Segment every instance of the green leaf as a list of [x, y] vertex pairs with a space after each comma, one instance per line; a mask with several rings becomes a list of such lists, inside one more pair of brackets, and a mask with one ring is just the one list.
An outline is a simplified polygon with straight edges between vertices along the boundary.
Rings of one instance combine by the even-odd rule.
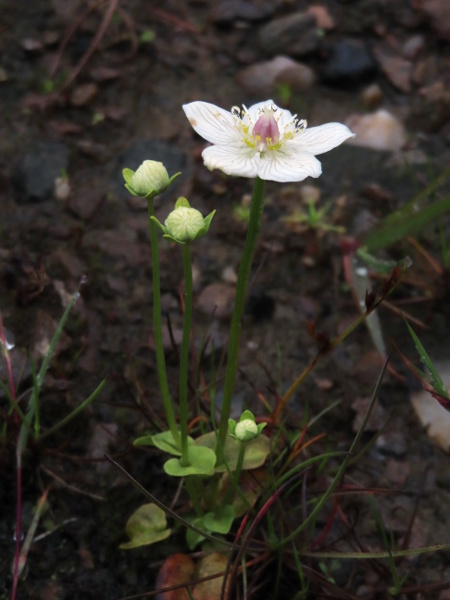
[[211, 448], [197, 446], [193, 446], [189, 446], [188, 457], [189, 455], [189, 465], [185, 466], [182, 466], [181, 459], [175, 458], [169, 459], [164, 465], [164, 470], [168, 475], [176, 477], [183, 477], [191, 475], [199, 475], [212, 476], [214, 473], [214, 468], [216, 461], [216, 454]]
[[121, 549], [129, 549], [152, 544], [163, 540], [167, 538], [171, 535], [171, 529], [167, 528], [166, 516], [163, 510], [154, 504], [150, 503], [141, 506], [133, 513], [127, 522], [126, 527], [126, 532], [131, 541], [119, 545]]
[[133, 182], [134, 171], [128, 168], [124, 168], [122, 172], [124, 180], [128, 186], [132, 186]]
[[[186, 534], [186, 540], [189, 550], [193, 551], [197, 545], [205, 539], [205, 536], [202, 535], [197, 531], [191, 529], [187, 529]], [[200, 529], [204, 529], [203, 521], [203, 517], [200, 517], [192, 520], [192, 525]]]
[[430, 381], [434, 390], [444, 398], [450, 400], [449, 392], [448, 391], [432, 361], [418, 337], [407, 321], [405, 321], [410, 334], [413, 340], [421, 360], [428, 368], [429, 374], [428, 378], [424, 373], [420, 372], [425, 379]]
[[368, 234], [368, 236], [361, 242], [368, 252], [372, 252], [381, 249], [398, 240], [403, 239], [420, 231], [428, 224], [435, 221], [443, 214], [450, 211], [450, 196], [445, 197], [428, 205], [424, 205], [424, 201], [439, 187], [450, 177], [450, 168], [448, 168], [436, 179], [427, 187], [401, 208], [385, 218], [381, 224]]
[[230, 530], [235, 517], [234, 509], [231, 505], [227, 505], [219, 508], [215, 513], [210, 512], [203, 516], [203, 525], [209, 531], [226, 535]]
[[[147, 435], [137, 438], [134, 442], [134, 446], [154, 446], [163, 451], [174, 456], [181, 456], [181, 452], [170, 431], [166, 431], [153, 435]], [[188, 436], [187, 441], [189, 447], [193, 445], [194, 441], [192, 437]]]
[[[246, 443], [244, 462], [242, 468], [245, 470], [254, 469], [261, 466], [265, 463], [266, 459], [270, 452], [270, 438], [262, 435]], [[238, 460], [240, 448], [240, 442], [228, 435], [224, 445], [225, 461], [231, 471], [235, 470]], [[216, 436], [215, 432], [210, 432], [196, 439], [194, 444], [197, 446], [206, 447], [215, 450], [216, 444]], [[226, 466], [223, 464], [215, 467], [216, 472], [224, 472], [227, 470]]]

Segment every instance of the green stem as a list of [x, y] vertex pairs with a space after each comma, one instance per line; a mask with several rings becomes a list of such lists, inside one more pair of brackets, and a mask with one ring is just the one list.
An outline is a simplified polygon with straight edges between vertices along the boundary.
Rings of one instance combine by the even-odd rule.
[[152, 258], [153, 288], [153, 320], [158, 376], [163, 405], [167, 420], [168, 426], [177, 445], [180, 443], [180, 436], [176, 423], [172, 404], [169, 392], [163, 345], [161, 307], [160, 283], [159, 256], [157, 227], [151, 218], [154, 214], [153, 197], [147, 199]]
[[[242, 469], [244, 462], [245, 453], [246, 449], [246, 442], [240, 442], [238, 459], [235, 470], [230, 472], [230, 485], [218, 511], [220, 515], [221, 509], [222, 509], [232, 502], [235, 492], [238, 487], [239, 479]], [[248, 503], [244, 495], [242, 494], [242, 498]]]
[[228, 428], [228, 421], [230, 414], [234, 388], [237, 373], [242, 321], [244, 310], [249, 277], [257, 242], [263, 211], [264, 197], [264, 181], [257, 177], [255, 181], [251, 203], [249, 220], [246, 240], [239, 269], [234, 308], [231, 325], [226, 374], [219, 431], [220, 446], [224, 446]]
[[183, 330], [180, 361], [180, 389], [179, 393], [180, 399], [180, 422], [181, 444], [181, 466], [186, 467], [189, 463], [187, 438], [188, 414], [188, 383], [189, 351], [192, 316], [192, 273], [190, 249], [190, 245], [186, 244], [182, 246], [183, 256], [184, 278], [184, 313]]

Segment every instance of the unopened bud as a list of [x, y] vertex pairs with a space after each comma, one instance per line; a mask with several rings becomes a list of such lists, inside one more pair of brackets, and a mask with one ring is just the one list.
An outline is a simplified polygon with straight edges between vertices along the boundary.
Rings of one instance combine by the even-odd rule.
[[126, 182], [125, 186], [131, 194], [145, 198], [152, 198], [165, 191], [173, 180], [179, 173], [169, 178], [168, 173], [162, 162], [150, 160], [145, 160], [135, 172], [130, 169], [123, 169], [123, 176]]

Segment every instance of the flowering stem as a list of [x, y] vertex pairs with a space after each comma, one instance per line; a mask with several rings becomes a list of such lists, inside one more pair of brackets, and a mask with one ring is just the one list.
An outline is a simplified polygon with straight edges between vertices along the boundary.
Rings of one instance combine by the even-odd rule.
[[183, 330], [180, 361], [180, 422], [181, 444], [181, 465], [186, 467], [189, 463], [188, 455], [187, 432], [188, 410], [188, 382], [189, 350], [192, 316], [192, 271], [190, 249], [190, 245], [187, 243], [182, 246], [183, 256], [184, 278], [184, 313]]
[[228, 428], [228, 421], [230, 414], [233, 394], [238, 365], [239, 350], [243, 315], [244, 311], [249, 277], [257, 242], [263, 212], [264, 196], [264, 182], [258, 176], [255, 180], [251, 203], [247, 235], [239, 269], [234, 308], [231, 325], [226, 374], [221, 415], [219, 430], [219, 443], [216, 452], [224, 446]]
[[160, 282], [158, 241], [156, 225], [151, 218], [154, 214], [153, 198], [147, 198], [152, 259], [153, 285], [153, 320], [158, 376], [163, 405], [167, 420], [168, 426], [177, 445], [180, 443], [180, 436], [177, 428], [172, 404], [169, 392], [163, 345], [161, 309]]
[[[229, 472], [230, 478], [230, 484], [228, 489], [221, 503], [221, 508], [219, 508], [219, 513], [225, 507], [232, 503], [233, 497], [238, 487], [240, 475], [243, 467], [246, 448], [246, 442], [242, 440], [239, 444], [239, 453], [237, 462], [235, 470]], [[240, 492], [241, 497], [248, 503], [248, 502], [244, 495]]]

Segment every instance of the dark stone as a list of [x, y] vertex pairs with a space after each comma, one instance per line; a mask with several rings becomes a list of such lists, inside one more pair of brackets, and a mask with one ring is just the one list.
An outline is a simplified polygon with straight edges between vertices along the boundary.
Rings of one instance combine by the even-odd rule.
[[311, 14], [301, 13], [296, 13], [291, 15], [273, 20], [261, 29], [258, 38], [258, 43], [261, 50], [267, 54], [271, 55], [280, 54], [291, 56], [299, 56], [311, 53], [318, 49], [321, 41], [319, 36], [315, 17]]
[[354, 40], [343, 40], [336, 43], [332, 48], [327, 62], [322, 73], [323, 80], [330, 83], [349, 82], [367, 83], [367, 81], [373, 77], [377, 70], [376, 62], [364, 44]]
[[270, 17], [276, 11], [276, 3], [272, 1], [262, 0], [257, 1], [241, 0], [223, 0], [217, 4], [211, 16], [214, 23], [221, 24], [225, 24], [232, 23], [236, 20], [253, 21], [258, 21]]
[[62, 143], [40, 143], [33, 147], [21, 160], [14, 170], [12, 177], [12, 183], [15, 200], [20, 204], [36, 203], [45, 201], [52, 197], [54, 190], [55, 179], [60, 176], [62, 172], [67, 170], [69, 162], [69, 152], [67, 147]]
[[129, 193], [124, 186], [124, 182], [122, 172], [125, 167], [136, 171], [145, 160], [152, 160], [162, 162], [170, 177], [179, 171], [181, 174], [161, 197], [162, 198], [169, 194], [172, 198], [179, 184], [187, 178], [187, 158], [185, 153], [172, 144], [168, 144], [158, 139], [151, 139], [149, 140], [140, 140], [132, 144], [119, 158], [119, 165], [117, 169], [117, 192], [120, 198], [126, 199], [129, 195]]

